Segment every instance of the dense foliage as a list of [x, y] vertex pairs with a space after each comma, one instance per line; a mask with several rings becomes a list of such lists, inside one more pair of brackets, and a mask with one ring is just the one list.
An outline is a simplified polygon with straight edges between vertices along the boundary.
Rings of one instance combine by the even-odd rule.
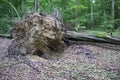
[[60, 15], [64, 22], [64, 23], [73, 24], [74, 24], [74, 28], [77, 30], [82, 29], [86, 30], [87, 29], [91, 30], [91, 29], [95, 30], [108, 31], [120, 31], [120, 0], [0, 0], [0, 33], [4, 33], [8, 32], [8, 31], [12, 26], [15, 22], [23, 18], [24, 16], [33, 11], [49, 13], [53, 10], [51, 9], [57, 9]]

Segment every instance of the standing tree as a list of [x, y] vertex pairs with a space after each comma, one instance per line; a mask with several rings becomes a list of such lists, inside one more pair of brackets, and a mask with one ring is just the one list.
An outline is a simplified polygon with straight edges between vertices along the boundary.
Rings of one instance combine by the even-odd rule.
[[24, 10], [24, 0], [22, 0], [22, 2], [21, 6], [22, 4], [21, 9], [21, 17], [23, 20]]
[[40, 6], [39, 0], [34, 0], [34, 6], [35, 12], [38, 12], [39, 4]]
[[114, 20], [114, 14], [115, 16], [114, 11], [114, 0], [111, 0], [112, 7], [111, 5], [112, 9], [111, 7], [111, 17], [113, 24], [112, 22], [112, 26], [114, 29], [114, 21], [113, 23]]
[[62, 0], [62, 4], [61, 2], [62, 6], [62, 20], [64, 20], [64, 16], [65, 4], [65, 0]]
[[90, 0], [90, 4], [91, 16], [91, 26], [92, 28], [94, 23], [93, 20], [94, 22], [93, 17], [93, 0]]
[[76, 26], [79, 27], [78, 16], [78, 4], [79, 4], [78, 0], [76, 0]]

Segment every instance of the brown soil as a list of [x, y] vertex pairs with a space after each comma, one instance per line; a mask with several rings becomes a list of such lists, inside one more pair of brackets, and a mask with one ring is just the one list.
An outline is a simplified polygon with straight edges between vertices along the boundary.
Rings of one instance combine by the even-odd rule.
[[12, 58], [5, 57], [6, 54], [7, 56], [7, 48], [9, 44], [13, 41], [5, 38], [0, 38], [0, 80], [120, 80], [120, 46], [116, 45], [112, 45], [103, 43], [93, 43], [81, 42], [77, 43], [73, 42], [69, 47], [65, 49], [64, 54], [60, 59], [48, 60], [44, 59], [34, 55], [27, 55], [27, 58], [33, 62], [36, 67], [39, 71], [36, 70], [28, 65], [24, 63], [19, 62]]

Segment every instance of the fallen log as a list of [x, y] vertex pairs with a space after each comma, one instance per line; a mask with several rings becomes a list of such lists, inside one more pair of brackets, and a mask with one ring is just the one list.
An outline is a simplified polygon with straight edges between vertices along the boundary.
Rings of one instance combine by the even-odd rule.
[[[73, 31], [66, 31], [66, 36], [65, 37], [69, 39], [67, 40], [81, 41], [93, 42], [104, 43], [115, 44], [120, 45], [120, 36], [116, 36], [104, 35], [105, 36], [96, 35], [98, 36], [85, 34], [78, 32], [80, 33]], [[5, 38], [9, 38], [10, 39], [11, 38], [10, 34], [0, 34], [0, 37]]]
[[0, 37], [3, 38], [9, 38], [10, 40], [10, 37], [11, 39], [10, 34], [0, 34]]
[[73, 31], [67, 31], [66, 34], [67, 32], [67, 36], [66, 37], [70, 40], [84, 41], [91, 42], [95, 42], [106, 43], [115, 44], [119, 44], [120, 46], [120, 37], [118, 37], [110, 35], [106, 35], [102, 36], [98, 35], [94, 36], [95, 35], [91, 35], [80, 33]]

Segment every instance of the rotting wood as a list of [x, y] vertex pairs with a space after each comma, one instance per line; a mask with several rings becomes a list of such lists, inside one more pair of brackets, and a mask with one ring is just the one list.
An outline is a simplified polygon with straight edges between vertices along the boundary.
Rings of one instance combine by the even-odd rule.
[[76, 32], [74, 31], [67, 31], [67, 35], [68, 39], [82, 41], [94, 42], [107, 43], [120, 45], [120, 37], [112, 36], [108, 35], [102, 36], [97, 35], [97, 36], [90, 35]]

